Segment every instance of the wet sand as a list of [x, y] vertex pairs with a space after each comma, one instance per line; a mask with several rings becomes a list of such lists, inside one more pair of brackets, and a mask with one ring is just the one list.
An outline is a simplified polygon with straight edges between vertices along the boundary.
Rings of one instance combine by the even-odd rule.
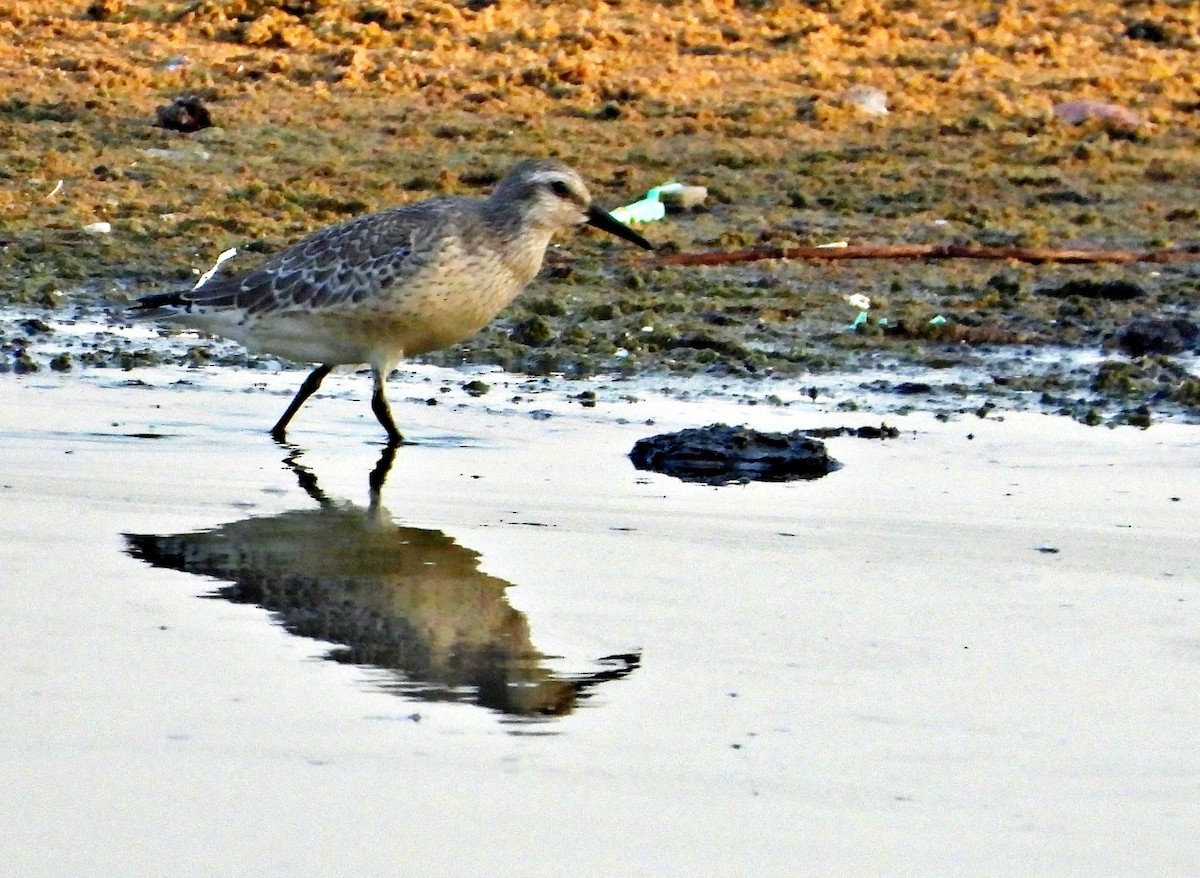
[[[551, 384], [532, 402], [511, 403], [498, 378], [482, 400], [447, 393], [436, 407], [420, 403], [462, 373], [415, 372], [391, 384], [397, 420], [417, 443], [400, 449], [372, 516], [367, 483], [382, 451], [361, 378], [337, 376], [297, 419], [289, 450], [265, 436], [298, 375], [157, 369], [125, 374], [0, 376], [0, 505], [5, 517], [2, 601], [7, 659], [0, 674], [0, 777], [5, 869], [16, 875], [476, 875], [759, 874], [1184, 875], [1200, 857], [1197, 720], [1200, 656], [1195, 624], [1200, 439], [1187, 425], [1098, 429], [1035, 413], [940, 421], [927, 413], [887, 418], [903, 432], [895, 441], [828, 440], [843, 469], [817, 481], [708, 488], [635, 471], [624, 456], [638, 437], [719, 420], [770, 429], [879, 423], [877, 416], [812, 406], [746, 406], [727, 399], [681, 400], [641, 386], [636, 403], [604, 397], [588, 409]], [[231, 584], [133, 558], [127, 534], [181, 536], [216, 528], [228, 538], [321, 510], [320, 497], [373, 533], [440, 546], [418, 566], [455, 565], [490, 618], [503, 617], [517, 654], [533, 649], [537, 684], [593, 679], [581, 698], [544, 717], [480, 704], [475, 692], [378, 668], [320, 660], [331, 644], [295, 636], [253, 604], [201, 598]], [[410, 622], [474, 637], [471, 616], [406, 599]], [[287, 574], [320, 576], [312, 556]], [[241, 544], [242, 579], [258, 556]], [[633, 656], [616, 675], [604, 656]]]

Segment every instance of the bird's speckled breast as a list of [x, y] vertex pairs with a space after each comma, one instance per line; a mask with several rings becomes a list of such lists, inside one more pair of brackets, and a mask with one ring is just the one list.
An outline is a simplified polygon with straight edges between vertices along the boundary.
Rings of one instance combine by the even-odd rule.
[[402, 296], [381, 296], [372, 317], [378, 324], [372, 334], [401, 356], [411, 356], [455, 344], [473, 335], [494, 318], [538, 273], [549, 238], [548, 234], [541, 239], [527, 235], [518, 242], [501, 242], [494, 240], [473, 240], [471, 236], [446, 236], [427, 265], [404, 283]]

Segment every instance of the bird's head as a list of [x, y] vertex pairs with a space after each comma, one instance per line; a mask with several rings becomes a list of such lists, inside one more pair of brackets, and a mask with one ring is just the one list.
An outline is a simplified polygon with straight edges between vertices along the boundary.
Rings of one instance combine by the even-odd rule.
[[499, 184], [490, 199], [495, 209], [520, 215], [522, 226], [542, 228], [552, 232], [586, 223], [649, 250], [654, 248], [645, 238], [611, 216], [608, 211], [593, 203], [588, 188], [578, 173], [561, 163], [549, 160], [527, 160], [516, 165]]

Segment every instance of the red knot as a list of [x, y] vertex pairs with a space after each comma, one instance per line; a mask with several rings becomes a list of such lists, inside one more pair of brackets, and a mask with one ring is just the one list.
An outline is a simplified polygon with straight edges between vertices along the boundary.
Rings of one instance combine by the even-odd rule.
[[389, 445], [403, 442], [385, 396], [385, 379], [401, 359], [455, 344], [480, 330], [537, 275], [553, 233], [586, 223], [650, 250], [653, 245], [593, 203], [583, 179], [567, 166], [552, 160], [526, 160], [514, 166], [487, 198], [439, 197], [355, 218], [317, 232], [243, 275], [216, 277], [196, 289], [145, 296], [134, 305], [142, 316], [165, 319], [238, 341], [252, 351], [273, 354], [295, 362], [316, 364], [271, 432], [276, 441], [284, 441], [289, 422], [336, 365], [368, 364], [373, 373], [372, 411], [387, 432]]

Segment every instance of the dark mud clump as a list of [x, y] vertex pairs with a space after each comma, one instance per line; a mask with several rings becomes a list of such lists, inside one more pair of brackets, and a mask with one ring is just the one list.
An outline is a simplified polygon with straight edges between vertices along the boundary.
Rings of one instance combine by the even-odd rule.
[[210, 111], [197, 96], [184, 96], [174, 100], [171, 104], [156, 108], [156, 124], [165, 129], [186, 133], [190, 133], [211, 127], [212, 123]]
[[824, 444], [798, 430], [790, 433], [762, 432], [744, 427], [733, 427], [723, 424], [714, 424], [706, 427], [690, 428], [674, 433], [656, 435], [638, 441], [629, 455], [635, 467], [674, 476], [684, 481], [715, 485], [753, 481], [784, 481], [819, 478], [839, 467], [828, 454]]
[[1123, 352], [1135, 357], [1147, 355], [1173, 355], [1200, 348], [1200, 325], [1183, 318], [1164, 319], [1160, 318], [1134, 319], [1116, 334], [1116, 344]]
[[1058, 286], [1045, 288], [1039, 291], [1043, 295], [1055, 298], [1067, 298], [1075, 296], [1086, 298], [1116, 301], [1127, 301], [1144, 297], [1146, 291], [1137, 284], [1127, 280], [1113, 279], [1099, 281], [1087, 279], [1075, 279]]
[[834, 427], [814, 428], [801, 431], [804, 435], [814, 438], [825, 439], [846, 436], [868, 439], [889, 439], [898, 438], [900, 434], [899, 429], [884, 423], [877, 427], [868, 426], [856, 427]]

